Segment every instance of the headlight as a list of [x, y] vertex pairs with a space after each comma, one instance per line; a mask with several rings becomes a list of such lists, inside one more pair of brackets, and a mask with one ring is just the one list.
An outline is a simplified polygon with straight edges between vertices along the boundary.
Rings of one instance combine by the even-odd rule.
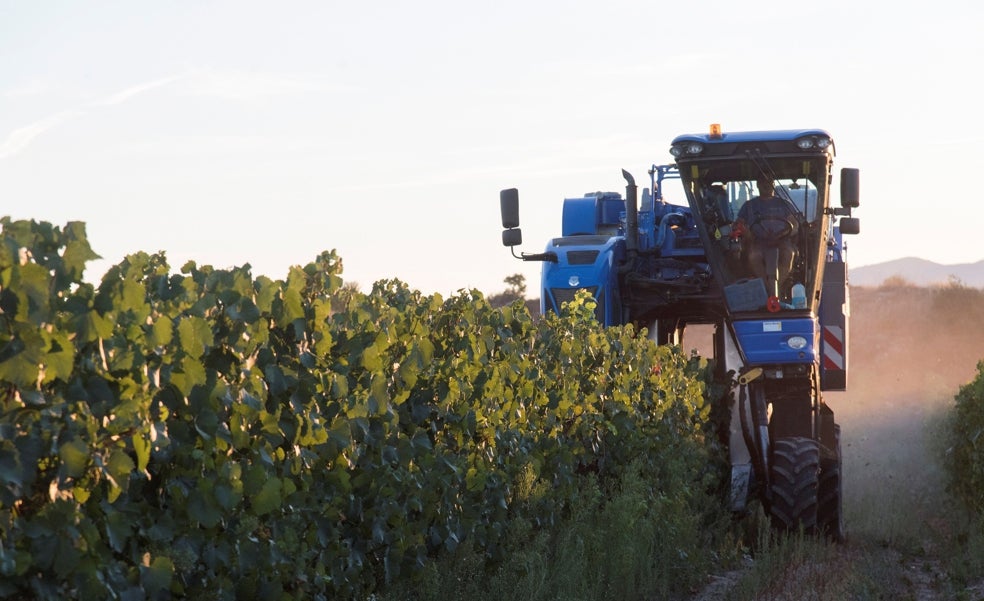
[[704, 149], [703, 143], [695, 142], [684, 142], [671, 147], [670, 151], [671, 155], [678, 158], [684, 156], [689, 156], [698, 155], [702, 153]]
[[792, 336], [786, 341], [789, 347], [794, 350], [801, 350], [807, 346], [807, 341], [805, 337], [799, 336]]
[[796, 142], [797, 147], [802, 150], [807, 150], [815, 148], [822, 150], [826, 149], [831, 143], [830, 137], [822, 136], [808, 136], [797, 139]]

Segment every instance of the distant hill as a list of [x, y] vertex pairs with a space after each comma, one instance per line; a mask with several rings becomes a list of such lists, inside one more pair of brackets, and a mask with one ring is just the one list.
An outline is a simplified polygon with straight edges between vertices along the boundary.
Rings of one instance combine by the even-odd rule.
[[975, 263], [944, 265], [914, 257], [908, 257], [877, 264], [850, 268], [849, 278], [851, 285], [878, 287], [888, 278], [899, 277], [912, 284], [919, 286], [929, 286], [947, 283], [955, 279], [964, 285], [974, 288], [984, 288], [984, 260]]

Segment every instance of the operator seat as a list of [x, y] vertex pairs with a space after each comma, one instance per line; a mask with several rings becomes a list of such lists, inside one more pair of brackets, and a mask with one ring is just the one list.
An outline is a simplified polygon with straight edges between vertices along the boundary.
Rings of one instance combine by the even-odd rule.
[[780, 298], [788, 295], [789, 288], [786, 281], [793, 268], [798, 253], [796, 241], [799, 228], [799, 220], [796, 208], [780, 197], [770, 196], [765, 199], [759, 198], [754, 199], [747, 205], [747, 259], [750, 270], [755, 277], [762, 278], [769, 296]]
[[708, 197], [714, 207], [722, 217], [725, 222], [730, 223], [734, 220], [727, 191], [723, 185], [719, 184], [713, 184], [708, 191]]

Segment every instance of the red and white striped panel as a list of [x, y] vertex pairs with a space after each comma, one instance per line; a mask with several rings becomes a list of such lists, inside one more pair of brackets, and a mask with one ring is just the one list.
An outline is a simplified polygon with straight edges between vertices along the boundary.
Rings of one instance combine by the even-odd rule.
[[823, 326], [823, 364], [825, 369], [844, 369], [844, 339], [843, 328], [836, 326]]

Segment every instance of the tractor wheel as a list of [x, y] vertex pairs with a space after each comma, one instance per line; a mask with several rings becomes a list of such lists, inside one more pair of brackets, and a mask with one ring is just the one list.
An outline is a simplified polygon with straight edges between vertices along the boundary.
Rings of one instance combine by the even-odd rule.
[[835, 542], [844, 542], [846, 536], [843, 519], [842, 500], [842, 460], [840, 440], [840, 426], [834, 424], [834, 449], [836, 457], [821, 457], [818, 490], [817, 521], [819, 530]]
[[817, 441], [804, 437], [777, 438], [773, 443], [770, 477], [771, 500], [769, 512], [773, 526], [780, 531], [795, 531], [801, 528], [807, 532], [815, 531], [817, 524], [819, 457], [819, 445]]

